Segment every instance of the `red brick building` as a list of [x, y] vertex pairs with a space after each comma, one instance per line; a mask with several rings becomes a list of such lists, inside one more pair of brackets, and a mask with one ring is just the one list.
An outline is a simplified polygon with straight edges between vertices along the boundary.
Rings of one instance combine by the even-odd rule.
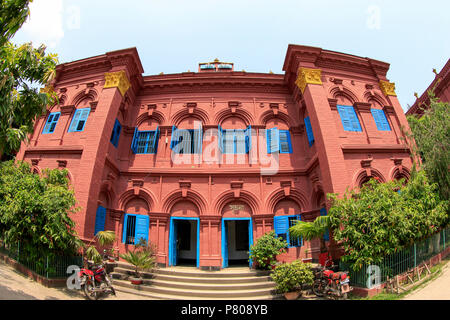
[[234, 64], [217, 61], [199, 64], [199, 71], [145, 76], [136, 48], [127, 49], [59, 65], [53, 85], [60, 98], [59, 104], [49, 107], [47, 113], [37, 120], [29, 144], [21, 147], [16, 159], [30, 162], [37, 173], [46, 168], [67, 168], [81, 211], [74, 216], [79, 234], [84, 240], [90, 240], [98, 230], [114, 230], [117, 235], [117, 247], [123, 252], [132, 247], [137, 238], [146, 238], [157, 246], [157, 262], [163, 265], [191, 264], [203, 268], [218, 268], [247, 263], [249, 246], [265, 233], [273, 229], [289, 241], [289, 251], [278, 258], [283, 261], [316, 257], [319, 252], [319, 241], [306, 242], [289, 236], [288, 227], [298, 219], [309, 221], [326, 212], [325, 194], [334, 192], [343, 193], [347, 187], [358, 187], [372, 176], [384, 181], [408, 176], [411, 163], [408, 148], [402, 144], [400, 126], [407, 126], [405, 116], [395, 94], [395, 86], [385, 78], [390, 64], [375, 60], [306, 46], [289, 45], [281, 74], [234, 71]]
[[408, 110], [406, 113], [406, 115], [418, 114], [419, 116], [423, 114], [423, 110], [427, 108], [430, 102], [428, 94], [428, 91], [433, 90], [434, 94], [440, 101], [445, 102], [450, 102], [450, 58], [440, 72], [435, 74], [436, 76], [427, 89], [415, 102]]

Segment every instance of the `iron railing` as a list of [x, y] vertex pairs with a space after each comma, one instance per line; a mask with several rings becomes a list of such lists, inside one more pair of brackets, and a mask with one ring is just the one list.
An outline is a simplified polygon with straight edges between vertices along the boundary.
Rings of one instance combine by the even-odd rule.
[[340, 269], [349, 271], [350, 281], [351, 285], [366, 288], [370, 288], [377, 284], [385, 283], [387, 279], [406, 272], [414, 268], [432, 257], [445, 250], [450, 244], [450, 226], [429, 238], [425, 239], [385, 257], [380, 263], [369, 265], [363, 265], [361, 269], [357, 271], [352, 270], [349, 264], [341, 261], [339, 265]]
[[14, 245], [6, 244], [0, 239], [0, 252], [6, 255], [28, 269], [45, 278], [50, 279], [67, 278], [68, 276], [67, 271], [69, 266], [74, 265], [81, 267], [83, 264], [83, 260], [82, 256], [62, 256], [58, 255], [48, 256], [44, 256], [37, 259], [32, 259], [20, 250], [20, 242]]

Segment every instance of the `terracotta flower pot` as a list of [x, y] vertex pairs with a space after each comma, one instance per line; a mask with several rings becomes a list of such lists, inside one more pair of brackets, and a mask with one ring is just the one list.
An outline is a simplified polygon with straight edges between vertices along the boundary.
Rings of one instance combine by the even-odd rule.
[[143, 280], [140, 278], [130, 278], [131, 283], [135, 285], [139, 285], [142, 284]]
[[301, 292], [299, 291], [292, 291], [294, 292], [290, 292], [284, 293], [285, 298], [288, 300], [297, 300], [301, 294]]

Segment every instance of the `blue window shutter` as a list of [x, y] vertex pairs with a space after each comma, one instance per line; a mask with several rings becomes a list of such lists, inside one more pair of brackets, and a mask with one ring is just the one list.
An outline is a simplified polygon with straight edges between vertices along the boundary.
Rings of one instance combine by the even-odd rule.
[[352, 131], [362, 131], [362, 129], [360, 125], [359, 120], [355, 111], [353, 107], [349, 106], [347, 110], [348, 110], [349, 117], [351, 121], [352, 129]]
[[148, 242], [149, 224], [149, 216], [145, 215], [136, 215], [135, 237], [135, 244], [138, 244], [141, 238]]
[[379, 109], [371, 109], [371, 112], [375, 122], [378, 130], [383, 131], [390, 131], [391, 129], [386, 116], [383, 110]]
[[358, 118], [354, 109], [352, 106], [346, 106], [338, 105], [337, 108], [345, 131], [362, 131]]
[[282, 153], [292, 153], [292, 146], [291, 141], [290, 134], [289, 130], [279, 130], [279, 152]]
[[103, 206], [98, 206], [96, 214], [95, 227], [94, 235], [95, 235], [100, 231], [104, 231], [106, 214], [106, 208], [102, 207]]
[[130, 214], [125, 214], [124, 217], [123, 235], [122, 239], [122, 243], [126, 243], [126, 235], [128, 215]]
[[90, 108], [85, 108], [83, 109], [77, 109], [75, 113], [71, 123], [69, 127], [69, 131], [67, 132], [79, 132], [84, 131], [84, 128], [88, 117], [90, 112]]
[[[322, 216], [326, 216], [327, 214], [326, 208], [321, 208], [320, 211], [320, 215]], [[329, 241], [329, 232], [328, 229], [324, 235], [324, 239], [325, 241]]]
[[267, 152], [270, 153], [279, 152], [279, 132], [277, 128], [276, 127], [271, 129], [266, 129], [266, 130]]
[[135, 127], [134, 133], [131, 145], [131, 150], [132, 150], [134, 154], [136, 154], [137, 138], [139, 134], [137, 127]]
[[81, 109], [77, 109], [75, 112], [70, 125], [69, 128], [68, 132], [74, 132], [78, 124], [78, 121], [80, 117], [81, 111]]
[[174, 124], [172, 127], [171, 143], [170, 146], [171, 150], [172, 149], [177, 145], [179, 141], [177, 132], [177, 128]]
[[159, 140], [159, 136], [160, 132], [159, 125], [155, 131], [153, 143], [152, 145], [154, 153], [156, 154], [157, 152], [158, 144]]
[[48, 117], [47, 121], [45, 125], [42, 133], [45, 134], [49, 134], [54, 132], [56, 125], [60, 117], [60, 112], [55, 112], [57, 113], [51, 113]]
[[200, 154], [202, 153], [202, 149], [203, 135], [202, 125], [200, 123], [200, 126], [198, 130], [197, 143], [197, 151], [196, 153]]
[[219, 124], [218, 126], [218, 146], [219, 150], [223, 153], [223, 130]]
[[314, 137], [310, 120], [310, 117], [307, 117], [304, 119], [306, 131], [309, 144], [310, 148], [312, 146], [315, 140]]
[[90, 112], [90, 108], [86, 108], [81, 110], [80, 118], [77, 125], [76, 130], [82, 132], [80, 131], [84, 131], [84, 128], [88, 117]]
[[274, 219], [274, 229], [275, 233], [278, 237], [279, 234], [286, 234], [286, 236], [288, 235], [289, 223], [289, 221], [288, 216], [275, 216]]
[[112, 144], [116, 147], [118, 146], [119, 137], [121, 132], [121, 127], [122, 127], [119, 121], [116, 119], [112, 134], [111, 139]]
[[246, 130], [246, 153], [249, 153], [250, 149], [251, 151], [252, 143], [252, 133], [251, 124]]

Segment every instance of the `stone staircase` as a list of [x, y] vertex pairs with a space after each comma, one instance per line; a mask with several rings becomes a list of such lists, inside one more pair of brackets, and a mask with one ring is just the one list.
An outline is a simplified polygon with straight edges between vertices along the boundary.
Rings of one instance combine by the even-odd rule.
[[127, 278], [134, 275], [133, 266], [123, 262], [117, 262], [111, 275], [113, 279], [113, 283], [116, 290], [136, 294], [147, 297], [150, 299], [179, 300], [262, 300], [279, 299], [282, 297], [276, 294], [275, 289], [275, 284], [271, 279], [267, 271], [260, 271], [250, 270], [244, 267], [240, 268], [231, 267], [220, 271], [202, 271], [193, 267], [180, 267], [160, 268], [156, 269], [152, 272], [142, 272], [143, 283], [140, 285], [133, 285]]

